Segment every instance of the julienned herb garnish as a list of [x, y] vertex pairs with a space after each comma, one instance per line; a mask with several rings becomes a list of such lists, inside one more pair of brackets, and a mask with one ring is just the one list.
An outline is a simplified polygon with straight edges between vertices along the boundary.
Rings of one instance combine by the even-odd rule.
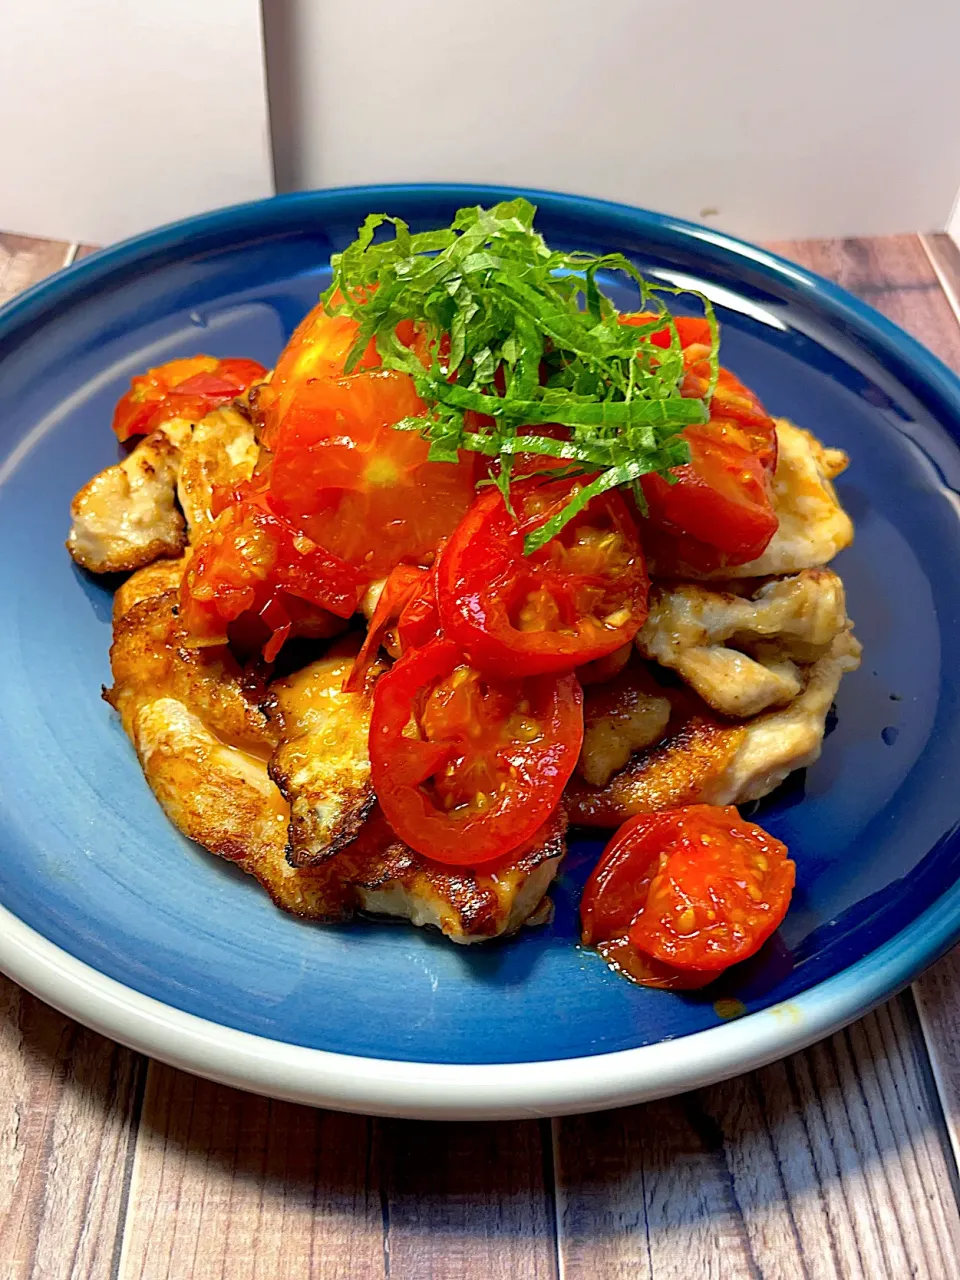
[[[689, 461], [689, 449], [679, 433], [688, 424], [705, 422], [718, 371], [718, 332], [711, 303], [698, 294], [710, 325], [712, 377], [705, 401], [681, 396], [684, 363], [676, 327], [660, 296], [684, 291], [648, 282], [624, 255], [553, 252], [532, 225], [536, 209], [522, 197], [488, 209], [462, 208], [447, 229], [412, 234], [404, 220], [377, 213], [367, 217], [355, 243], [332, 257], [333, 280], [321, 301], [330, 314], [346, 314], [359, 321], [359, 331], [345, 366], [350, 373], [373, 337], [384, 367], [409, 373], [428, 408], [426, 416], [403, 419], [396, 428], [421, 431], [429, 441], [431, 460], [455, 462], [461, 448], [497, 458], [494, 478], [508, 502], [513, 458], [520, 453], [555, 456], [571, 463], [565, 474], [595, 475], [550, 521], [525, 540], [528, 553], [548, 541], [597, 494], [617, 486], [631, 486], [643, 510], [639, 477]], [[638, 285], [641, 308], [657, 317], [639, 327], [621, 325], [616, 308], [598, 287], [599, 272], [621, 271]], [[431, 367], [397, 338], [396, 326], [412, 319], [426, 334]], [[517, 431], [554, 423], [568, 429], [564, 440]], [[394, 238], [374, 243], [374, 234], [384, 222], [394, 226]], [[670, 347], [653, 346], [648, 337], [668, 328]]]

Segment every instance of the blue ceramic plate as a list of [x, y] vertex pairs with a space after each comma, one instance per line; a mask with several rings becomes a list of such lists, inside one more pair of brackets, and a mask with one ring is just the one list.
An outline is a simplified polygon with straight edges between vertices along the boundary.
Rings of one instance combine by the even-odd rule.
[[[0, 966], [43, 998], [122, 1041], [186, 1068], [266, 1093], [352, 1109], [425, 1116], [492, 1116], [581, 1110], [679, 1091], [767, 1061], [825, 1034], [906, 983], [959, 936], [960, 670], [950, 655], [960, 609], [960, 382], [912, 339], [848, 294], [772, 255], [703, 228], [618, 205], [536, 193], [541, 231], [556, 247], [626, 252], [650, 275], [701, 289], [716, 301], [723, 325], [725, 363], [757, 391], [772, 413], [789, 416], [853, 457], [839, 488], [857, 526], [857, 542], [838, 562], [866, 657], [860, 671], [844, 679], [821, 761], [762, 806], [762, 822], [789, 845], [799, 866], [795, 900], [777, 942], [703, 999], [634, 988], [576, 945], [577, 896], [601, 842], [576, 835], [555, 893], [556, 920], [509, 942], [464, 950], [406, 926], [317, 927], [279, 913], [253, 882], [181, 838], [162, 814], [100, 689], [108, 679], [110, 591], [74, 567], [63, 547], [72, 492], [117, 455], [108, 418], [131, 373], [173, 357], [202, 352], [255, 357], [269, 366], [326, 281], [330, 254], [348, 244], [367, 211], [388, 209], [419, 229], [447, 223], [460, 204], [494, 201], [505, 193], [485, 188], [408, 186], [334, 191], [284, 197], [195, 218], [95, 255], [23, 295], [0, 315], [0, 911]], [[713, 1007], [719, 993], [742, 1000], [747, 1015], [724, 1025]]]

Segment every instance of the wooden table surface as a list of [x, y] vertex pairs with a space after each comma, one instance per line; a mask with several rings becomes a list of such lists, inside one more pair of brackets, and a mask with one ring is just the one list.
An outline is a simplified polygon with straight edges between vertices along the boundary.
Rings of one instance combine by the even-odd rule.
[[[0, 977], [0, 1280], [193, 1280], [387, 1280], [615, 1280], [957, 1280], [960, 1275], [960, 951], [946, 958], [911, 988], [848, 1029], [774, 1066], [675, 1099], [594, 1116], [512, 1123], [434, 1124], [367, 1119], [272, 1102], [192, 1078], [111, 1043], [58, 1014]], [[960, 372], [960, 253], [944, 235], [792, 243], [773, 246], [873, 303]], [[0, 234], [0, 301], [89, 251], [87, 247]]]

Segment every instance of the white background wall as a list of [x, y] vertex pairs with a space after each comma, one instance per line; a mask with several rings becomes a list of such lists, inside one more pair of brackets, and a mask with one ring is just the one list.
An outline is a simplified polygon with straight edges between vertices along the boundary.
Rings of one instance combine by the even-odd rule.
[[0, 229], [78, 241], [106, 242], [190, 213], [272, 192], [259, 0], [0, 0]]
[[[580, 191], [666, 209], [760, 238], [933, 229], [945, 227], [960, 180], [960, 0], [543, 0], [263, 0], [276, 166], [282, 187], [416, 179], [499, 181]], [[259, 0], [0, 0], [2, 39], [0, 43], [0, 228], [73, 240], [109, 241], [181, 215], [268, 193], [272, 182]]]
[[960, 181], [960, 2], [954, 0], [565, 0], [266, 0], [265, 10], [278, 181], [294, 187], [377, 181], [432, 179], [498, 181], [578, 191], [637, 203], [707, 220], [755, 239], [944, 228]]

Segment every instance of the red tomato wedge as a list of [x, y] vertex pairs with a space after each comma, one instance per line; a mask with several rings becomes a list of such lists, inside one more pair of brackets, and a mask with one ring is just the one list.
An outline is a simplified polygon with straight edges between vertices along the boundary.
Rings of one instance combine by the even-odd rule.
[[499, 859], [526, 841], [555, 809], [579, 755], [583, 731], [581, 688], [572, 676], [540, 676], [521, 681], [491, 683], [470, 666], [455, 643], [439, 637], [422, 648], [411, 650], [375, 683], [370, 741], [373, 786], [390, 826], [410, 846], [432, 860], [451, 865], [476, 866]]
[[180, 591], [181, 622], [190, 637], [198, 644], [226, 643], [228, 625], [252, 610], [272, 633], [267, 648], [273, 658], [291, 629], [291, 610], [283, 605], [284, 594], [319, 606], [340, 618], [349, 618], [357, 609], [363, 585], [357, 570], [311, 540], [265, 505], [261, 495], [254, 494], [232, 504], [219, 516], [216, 525], [199, 540], [188, 563]]
[[[347, 358], [355, 342], [359, 329], [359, 321], [346, 315], [329, 315], [319, 302], [298, 325], [281, 354], [268, 386], [264, 387], [258, 402], [263, 413], [267, 437], [275, 430], [301, 387], [308, 381], [343, 375]], [[381, 361], [374, 339], [370, 339], [352, 373], [380, 367]], [[397, 337], [407, 345], [412, 345], [416, 337], [415, 326], [411, 320], [397, 326]]]
[[270, 476], [271, 505], [323, 546], [361, 568], [368, 581], [385, 576], [398, 562], [424, 562], [465, 513], [474, 495], [478, 456], [468, 453], [459, 464], [429, 462], [429, 445], [417, 431], [394, 431], [392, 424], [403, 418], [420, 416], [425, 409], [408, 374], [379, 370], [344, 377], [313, 380], [298, 388], [279, 426], [265, 440], [274, 453]]
[[652, 960], [651, 976], [662, 986], [673, 971], [690, 976], [692, 985], [702, 985], [720, 971], [753, 955], [779, 926], [787, 912], [796, 873], [785, 846], [758, 826], [741, 819], [735, 807], [693, 805], [657, 813], [639, 815], [627, 821], [610, 841], [585, 888], [581, 906], [583, 940], [586, 945], [624, 944]]
[[612, 492], [596, 498], [553, 539], [534, 554], [524, 555], [524, 537], [544, 524], [570, 497], [573, 482], [526, 478], [511, 486], [511, 499], [517, 518], [510, 514], [499, 491], [491, 486], [482, 492], [450, 538], [437, 564], [437, 590], [443, 632], [458, 643], [476, 668], [511, 679], [539, 673], [568, 671], [616, 651], [633, 638], [646, 617], [649, 584], [635, 522], [621, 496]]
[[233, 400], [251, 385], [265, 377], [266, 369], [256, 361], [243, 359], [220, 359], [203, 355], [169, 362], [132, 379], [130, 390], [118, 401], [113, 418], [113, 430], [121, 441], [150, 432], [162, 423], [176, 417], [201, 418], [217, 406]]
[[[648, 507], [643, 537], [655, 553], [657, 571], [662, 575], [704, 572], [749, 562], [763, 552], [779, 525], [772, 504], [770, 479], [777, 462], [776, 426], [754, 394], [727, 369], [721, 369], [712, 397], [708, 424], [685, 427], [683, 435], [691, 450], [690, 463], [673, 469], [674, 484], [654, 474], [642, 477], [641, 484]], [[698, 399], [708, 391], [710, 328], [705, 318], [674, 317], [686, 369], [681, 393]], [[669, 347], [669, 328], [652, 333], [648, 341], [660, 348]], [[640, 325], [656, 318], [647, 312], [623, 318], [625, 324]]]

